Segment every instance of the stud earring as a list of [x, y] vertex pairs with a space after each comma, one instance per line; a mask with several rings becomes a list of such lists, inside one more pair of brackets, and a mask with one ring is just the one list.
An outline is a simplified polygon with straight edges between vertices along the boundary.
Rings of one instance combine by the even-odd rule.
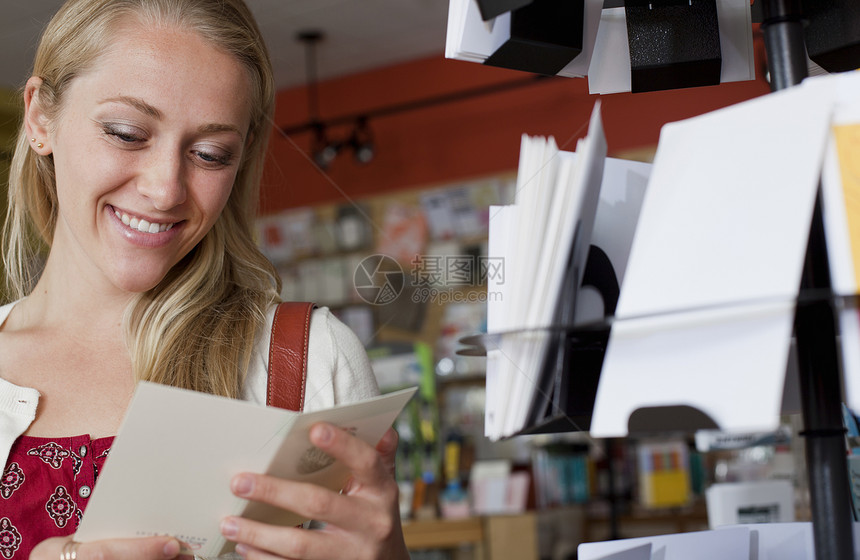
[[35, 138], [31, 138], [31, 142], [35, 142], [36, 140]]
[[39, 149], [43, 148], [44, 144], [40, 142], [38, 143], [37, 144], [37, 148], [39, 148]]

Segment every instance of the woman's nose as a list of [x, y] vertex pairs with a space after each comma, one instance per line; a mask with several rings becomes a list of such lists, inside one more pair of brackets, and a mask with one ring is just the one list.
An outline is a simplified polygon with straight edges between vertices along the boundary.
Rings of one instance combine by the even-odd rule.
[[186, 199], [186, 188], [183, 173], [183, 155], [177, 151], [169, 151], [165, 150], [157, 153], [153, 152], [147, 162], [147, 167], [140, 180], [138, 189], [141, 194], [150, 200], [155, 209], [163, 211], [169, 210], [184, 203]]

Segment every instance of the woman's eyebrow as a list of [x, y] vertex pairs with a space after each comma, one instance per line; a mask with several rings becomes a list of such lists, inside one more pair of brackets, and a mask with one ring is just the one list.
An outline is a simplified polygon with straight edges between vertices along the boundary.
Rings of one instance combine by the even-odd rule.
[[244, 134], [235, 126], [230, 124], [213, 123], [209, 124], [203, 125], [198, 128], [198, 132], [202, 134], [211, 133], [228, 132], [232, 132], [238, 135], [240, 138], [244, 138]]
[[128, 105], [149, 116], [158, 120], [163, 119], [163, 114], [158, 109], [141, 99], [128, 96], [118, 96], [102, 100], [99, 104], [112, 103], [120, 103]]
[[[118, 96], [102, 100], [99, 104], [114, 103], [119, 103], [128, 105], [150, 117], [160, 120], [163, 120], [163, 113], [153, 106], [139, 98], [127, 96]], [[199, 126], [198, 133], [205, 133], [232, 132], [243, 138], [245, 134], [236, 126], [231, 124], [215, 123]]]

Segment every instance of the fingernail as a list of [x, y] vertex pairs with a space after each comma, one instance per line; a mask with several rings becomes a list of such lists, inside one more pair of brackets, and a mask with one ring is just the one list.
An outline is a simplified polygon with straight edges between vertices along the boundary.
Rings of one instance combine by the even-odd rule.
[[175, 540], [169, 540], [165, 545], [163, 549], [163, 553], [166, 558], [174, 558], [180, 554], [181, 548], [180, 543]]
[[227, 518], [222, 521], [220, 529], [223, 536], [227, 538], [234, 538], [238, 533], [238, 526], [235, 520], [230, 518]]
[[239, 555], [244, 558], [247, 556], [248, 548], [246, 545], [242, 544], [237, 544], [235, 548], [235, 552]]
[[232, 488], [233, 492], [237, 495], [242, 496], [250, 494], [253, 488], [253, 482], [250, 476], [244, 475], [239, 475], [234, 477], [232, 483]]
[[314, 427], [314, 439], [320, 444], [328, 444], [331, 440], [333, 436], [333, 431], [329, 426], [322, 425]]

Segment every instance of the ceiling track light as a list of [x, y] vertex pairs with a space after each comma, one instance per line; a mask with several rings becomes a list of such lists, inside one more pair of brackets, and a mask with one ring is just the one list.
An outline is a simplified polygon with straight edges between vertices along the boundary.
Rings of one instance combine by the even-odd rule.
[[325, 126], [318, 122], [315, 124], [312, 152], [312, 159], [319, 168], [326, 170], [330, 167], [337, 155], [340, 149], [340, 145], [330, 142], [326, 134]]
[[339, 140], [330, 138], [325, 125], [318, 121], [313, 126], [314, 133], [312, 149], [312, 159], [318, 167], [324, 170], [328, 170], [339, 154], [346, 149], [352, 150], [356, 163], [367, 164], [371, 162], [375, 155], [375, 149], [372, 134], [365, 118], [359, 118], [356, 122], [353, 130], [349, 135]]
[[297, 33], [297, 39], [305, 45], [309, 122], [314, 134], [312, 149], [312, 159], [319, 168], [326, 170], [331, 166], [338, 155], [345, 148], [352, 149], [355, 160], [359, 163], [366, 164], [371, 162], [375, 154], [373, 139], [368, 123], [368, 118], [362, 115], [356, 118], [354, 128], [350, 135], [342, 140], [333, 141], [328, 137], [326, 125], [319, 119], [319, 103], [317, 85], [317, 72], [316, 45], [323, 40], [324, 34], [318, 30], [306, 30]]
[[[493, 84], [441, 95], [363, 111], [357, 114], [344, 115], [322, 121], [319, 116], [319, 106], [317, 84], [316, 46], [324, 39], [324, 34], [318, 30], [306, 30], [297, 34], [297, 39], [305, 45], [306, 55], [306, 85], [309, 119], [304, 123], [296, 125], [279, 127], [280, 133], [286, 137], [309, 131], [313, 133], [312, 157], [317, 166], [325, 170], [329, 168], [345, 146], [351, 149], [357, 162], [364, 164], [369, 163], [375, 156], [375, 144], [368, 123], [371, 118], [377, 118], [454, 103], [531, 86], [546, 81], [563, 79], [550, 76], [537, 75], [501, 83]], [[333, 141], [327, 135], [328, 127], [347, 125], [351, 123], [354, 127], [352, 133], [343, 140]]]
[[354, 158], [358, 163], [367, 164], [371, 162], [375, 155], [375, 148], [373, 140], [373, 136], [366, 117], [359, 117], [349, 140], [350, 147], [353, 151]]

